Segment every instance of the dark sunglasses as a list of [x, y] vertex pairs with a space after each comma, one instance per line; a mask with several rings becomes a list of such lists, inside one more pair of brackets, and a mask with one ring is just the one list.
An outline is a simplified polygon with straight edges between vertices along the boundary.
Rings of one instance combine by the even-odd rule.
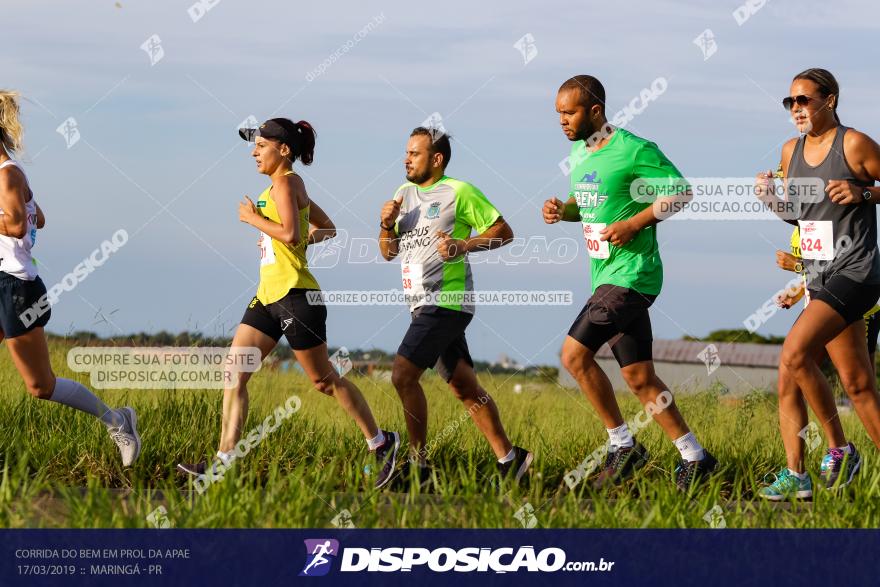
[[806, 95], [798, 95], [791, 97], [787, 97], [782, 100], [783, 107], [787, 110], [790, 111], [796, 103], [799, 106], [807, 106], [811, 101], [819, 99]]

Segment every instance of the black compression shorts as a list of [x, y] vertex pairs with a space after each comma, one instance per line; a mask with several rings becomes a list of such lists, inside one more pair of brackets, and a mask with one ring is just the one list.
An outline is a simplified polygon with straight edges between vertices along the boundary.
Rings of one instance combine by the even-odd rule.
[[270, 337], [277, 342], [283, 334], [293, 350], [303, 350], [315, 347], [326, 342], [326, 326], [327, 310], [319, 296], [320, 290], [291, 289], [286, 296], [276, 302], [264, 306], [255, 296], [244, 313], [241, 323], [249, 325]]
[[829, 305], [840, 315], [845, 319], [847, 326], [861, 319], [876, 303], [880, 295], [880, 284], [869, 284], [859, 283], [847, 277], [838, 274], [831, 277], [821, 286], [809, 289], [810, 301], [821, 300]]
[[622, 367], [635, 363], [652, 359], [652, 344], [653, 338], [648, 309], [656, 299], [656, 295], [647, 295], [631, 289], [608, 284], [599, 286], [581, 311], [567, 334], [596, 353], [603, 344], [608, 343], [618, 363]]

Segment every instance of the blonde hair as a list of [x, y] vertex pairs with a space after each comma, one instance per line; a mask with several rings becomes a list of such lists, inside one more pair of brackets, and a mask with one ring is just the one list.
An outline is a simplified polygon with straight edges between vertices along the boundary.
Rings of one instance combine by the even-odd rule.
[[10, 153], [21, 151], [23, 145], [22, 141], [23, 137], [23, 128], [20, 121], [19, 93], [13, 90], [4, 90], [0, 89], [0, 142], [6, 150]]

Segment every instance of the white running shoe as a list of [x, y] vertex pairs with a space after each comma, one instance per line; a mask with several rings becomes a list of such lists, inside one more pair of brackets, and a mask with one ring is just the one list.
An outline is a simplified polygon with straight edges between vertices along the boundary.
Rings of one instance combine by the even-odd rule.
[[111, 438], [116, 444], [119, 449], [122, 459], [123, 466], [128, 467], [138, 458], [141, 448], [141, 442], [140, 437], [137, 431], [137, 418], [135, 410], [130, 407], [123, 407], [116, 411], [123, 416], [124, 422], [121, 426], [107, 428]]

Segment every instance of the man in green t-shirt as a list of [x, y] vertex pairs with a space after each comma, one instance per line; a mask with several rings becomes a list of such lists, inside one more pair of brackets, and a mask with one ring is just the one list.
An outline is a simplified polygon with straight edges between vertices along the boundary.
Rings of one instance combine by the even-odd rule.
[[594, 358], [601, 345], [609, 343], [625, 381], [680, 451], [681, 459], [675, 473], [678, 488], [685, 491], [713, 471], [717, 463], [713, 456], [700, 445], [681, 415], [667, 387], [655, 373], [652, 357], [652, 332], [648, 309], [661, 291], [663, 274], [656, 233], [656, 223], [685, 206], [691, 197], [690, 188], [677, 169], [653, 143], [608, 123], [605, 114], [605, 90], [593, 76], [579, 75], [568, 80], [560, 87], [555, 104], [564, 134], [573, 144], [570, 156], [571, 190], [567, 203], [553, 197], [544, 203], [543, 216], [548, 225], [562, 221], [581, 222], [591, 266], [592, 295], [569, 331], [562, 348], [562, 361], [602, 419], [611, 440], [603, 468], [593, 482], [596, 488], [621, 483], [647, 462], [648, 454], [624, 422], [610, 382]]
[[495, 454], [500, 475], [518, 482], [526, 474], [533, 459], [531, 452], [511, 444], [501, 423], [498, 409], [489, 394], [478, 384], [464, 332], [474, 313], [473, 279], [467, 254], [499, 247], [512, 241], [513, 232], [500, 213], [474, 185], [444, 175], [452, 153], [449, 136], [436, 130], [419, 127], [413, 130], [407, 144], [405, 161], [407, 181], [383, 207], [380, 216], [379, 250], [387, 261], [400, 257], [403, 291], [410, 308], [412, 321], [397, 352], [392, 369], [392, 381], [402, 402], [408, 431], [412, 462], [418, 465], [419, 481], [424, 482], [428, 476], [426, 456], [427, 402], [419, 380], [425, 370], [432, 367], [445, 380], [487, 440]]

